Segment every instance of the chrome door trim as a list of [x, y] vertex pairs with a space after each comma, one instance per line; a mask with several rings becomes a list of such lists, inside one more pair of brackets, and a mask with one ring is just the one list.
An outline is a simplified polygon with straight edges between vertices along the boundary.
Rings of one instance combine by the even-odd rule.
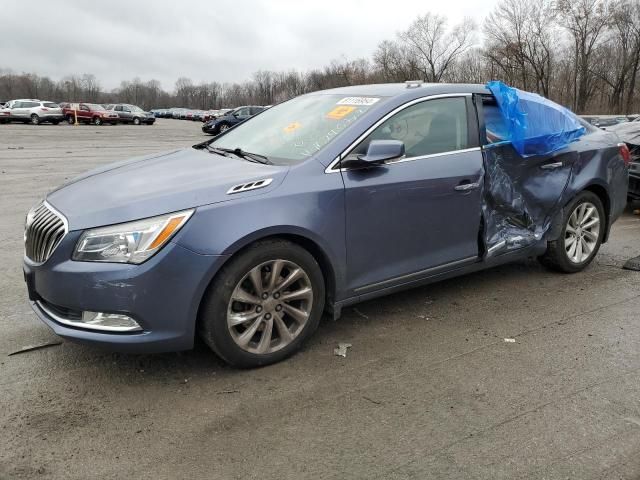
[[354, 292], [359, 293], [364, 290], [368, 290], [372, 288], [382, 287], [388, 284], [391, 284], [405, 280], [409, 281], [416, 280], [420, 280], [423, 275], [440, 273], [454, 267], [466, 264], [475, 263], [481, 258], [476, 255], [433, 267], [395, 277], [385, 280], [365, 285], [354, 289]]
[[[399, 112], [409, 107], [422, 102], [442, 98], [452, 98], [459, 97], [464, 98], [471, 97], [472, 93], [453, 93], [449, 94], [440, 94], [417, 98], [399, 106], [378, 120], [336, 157], [325, 169], [325, 173], [338, 173], [349, 169], [340, 169], [334, 168], [345, 156], [363, 140], [374, 130], [386, 120]], [[390, 164], [416, 160], [438, 156], [446, 155], [471, 151], [480, 150], [480, 146], [471, 148], [459, 150], [414, 157], [409, 157], [393, 162], [389, 162]]]

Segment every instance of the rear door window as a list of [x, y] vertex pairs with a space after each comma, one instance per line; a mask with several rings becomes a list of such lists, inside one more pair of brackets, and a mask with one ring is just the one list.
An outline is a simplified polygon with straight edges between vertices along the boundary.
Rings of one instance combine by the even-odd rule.
[[54, 103], [43, 103], [43, 106], [47, 108], [60, 108], [58, 104]]
[[509, 138], [507, 126], [503, 116], [499, 108], [493, 99], [483, 99], [482, 111], [483, 111], [485, 130], [485, 134], [483, 142], [486, 145], [502, 142]]

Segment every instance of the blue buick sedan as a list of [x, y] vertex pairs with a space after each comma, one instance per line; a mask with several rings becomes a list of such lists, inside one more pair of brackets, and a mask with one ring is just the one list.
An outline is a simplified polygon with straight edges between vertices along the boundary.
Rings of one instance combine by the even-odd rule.
[[[305, 95], [277, 105], [206, 142], [190, 148], [116, 163], [87, 173], [52, 192], [26, 215], [24, 269], [29, 298], [37, 316], [59, 335], [70, 340], [130, 352], [157, 352], [190, 349], [198, 333], [214, 352], [233, 366], [252, 367], [274, 363], [292, 354], [312, 335], [324, 313], [338, 319], [342, 308], [377, 296], [533, 256], [560, 272], [578, 272], [590, 263], [626, 204], [629, 152], [614, 134], [593, 128], [553, 102], [511, 88], [505, 96], [489, 86], [410, 83], [337, 88]], [[539, 118], [549, 131], [527, 136], [517, 135], [523, 120], [531, 122], [526, 132], [533, 133]], [[513, 114], [526, 114], [518, 124]]]

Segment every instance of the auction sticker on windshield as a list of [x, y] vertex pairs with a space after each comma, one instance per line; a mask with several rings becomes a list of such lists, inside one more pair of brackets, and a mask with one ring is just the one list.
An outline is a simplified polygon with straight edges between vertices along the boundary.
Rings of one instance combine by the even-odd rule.
[[346, 97], [337, 102], [337, 105], [345, 105], [366, 106], [370, 106], [374, 104], [380, 100], [380, 98], [372, 97]]
[[339, 106], [327, 113], [326, 117], [329, 119], [339, 120], [345, 117], [354, 111], [357, 108], [353, 106]]

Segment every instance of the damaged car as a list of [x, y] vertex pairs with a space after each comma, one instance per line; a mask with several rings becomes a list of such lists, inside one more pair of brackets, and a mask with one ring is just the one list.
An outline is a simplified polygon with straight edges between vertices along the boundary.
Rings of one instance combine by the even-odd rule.
[[637, 118], [630, 122], [620, 124], [607, 128], [608, 131], [615, 132], [619, 139], [626, 144], [630, 152], [629, 180], [628, 193], [628, 200], [631, 202], [640, 202], [640, 118]]
[[316, 329], [324, 311], [338, 319], [343, 308], [382, 295], [533, 256], [560, 272], [578, 272], [590, 264], [626, 204], [629, 150], [614, 134], [592, 127], [567, 110], [543, 98], [496, 82], [485, 85], [457, 85], [412, 83], [345, 87], [307, 94], [278, 105], [195, 147], [129, 160], [90, 171], [50, 193], [26, 215], [24, 269], [29, 298], [36, 315], [58, 335], [71, 340], [121, 351], [146, 353], [191, 349], [198, 334], [217, 355], [237, 367], [253, 367], [277, 362], [296, 352]]

